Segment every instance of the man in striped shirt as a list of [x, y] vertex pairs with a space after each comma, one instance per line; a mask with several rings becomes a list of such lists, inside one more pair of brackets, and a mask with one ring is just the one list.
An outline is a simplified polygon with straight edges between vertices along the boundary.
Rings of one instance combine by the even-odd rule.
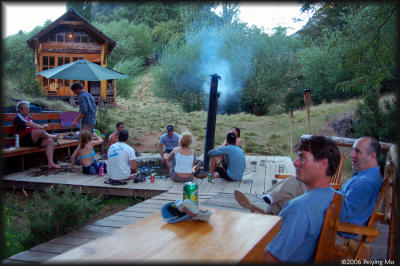
[[81, 120], [81, 125], [80, 130], [87, 130], [93, 133], [93, 130], [96, 123], [96, 107], [94, 98], [91, 94], [84, 90], [80, 83], [73, 83], [71, 89], [75, 95], [78, 95], [78, 99], [79, 111], [80, 113], [73, 123], [75, 127], [79, 120]]

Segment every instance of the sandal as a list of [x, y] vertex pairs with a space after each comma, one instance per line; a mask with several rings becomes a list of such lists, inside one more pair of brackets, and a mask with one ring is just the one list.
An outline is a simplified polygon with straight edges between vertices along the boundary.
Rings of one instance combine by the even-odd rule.
[[128, 183], [125, 181], [115, 180], [111, 180], [111, 185], [125, 185]]

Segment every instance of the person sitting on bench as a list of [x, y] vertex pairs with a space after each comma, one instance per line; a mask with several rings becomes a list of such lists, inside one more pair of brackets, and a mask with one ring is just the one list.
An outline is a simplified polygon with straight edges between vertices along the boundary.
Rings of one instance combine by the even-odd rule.
[[19, 134], [21, 146], [36, 146], [45, 148], [45, 152], [48, 162], [48, 168], [60, 168], [60, 166], [56, 165], [53, 160], [54, 146], [54, 140], [58, 141], [57, 140], [58, 136], [48, 134], [45, 130], [48, 126], [48, 124], [41, 125], [34, 122], [32, 118], [29, 114], [29, 102], [25, 101], [22, 101], [17, 104], [17, 108], [18, 114], [14, 119], [13, 124], [16, 128], [16, 133]]
[[89, 130], [82, 130], [80, 133], [80, 142], [78, 146], [75, 150], [70, 159], [71, 163], [71, 171], [74, 171], [75, 158], [79, 155], [80, 162], [82, 166], [82, 173], [89, 175], [98, 175], [100, 166], [103, 166], [104, 170], [104, 173], [107, 173], [107, 166], [105, 162], [96, 162], [94, 159], [95, 152], [94, 150], [94, 146], [101, 144], [104, 140], [94, 132], [93, 134], [96, 139], [92, 140], [92, 134]]

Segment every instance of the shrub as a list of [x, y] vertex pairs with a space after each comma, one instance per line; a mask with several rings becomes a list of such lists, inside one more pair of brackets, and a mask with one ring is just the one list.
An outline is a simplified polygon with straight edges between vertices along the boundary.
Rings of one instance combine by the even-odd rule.
[[20, 252], [24, 250], [24, 247], [19, 243], [18, 238], [17, 232], [11, 229], [10, 225], [11, 225], [9, 217], [9, 211], [7, 207], [3, 205], [2, 218], [2, 222], [3, 222], [2, 226], [4, 234], [4, 236], [3, 234], [4, 240], [2, 248], [2, 260], [7, 258], [11, 256], [16, 253]]
[[67, 233], [83, 225], [90, 219], [97, 209], [97, 206], [100, 201], [99, 198], [90, 199], [82, 194], [80, 190], [73, 192], [71, 187], [65, 187], [61, 186], [57, 189], [51, 188], [46, 190], [45, 197], [41, 196], [38, 192], [33, 193], [33, 198], [28, 201], [29, 210], [28, 215], [30, 222], [30, 227], [31, 233], [27, 238], [23, 240], [23, 244], [28, 247], [45, 242], [53, 238]]
[[137, 74], [143, 69], [144, 59], [143, 57], [137, 57], [132, 60], [128, 60], [130, 59], [120, 61], [115, 65], [114, 69], [125, 74], [126, 75], [130, 77], [129, 79], [124, 79], [118, 80], [117, 84], [117, 88], [118, 96], [120, 96], [127, 99], [131, 96], [132, 92], [132, 78]]
[[96, 122], [95, 128], [97, 129], [103, 134], [107, 137], [113, 132], [114, 128], [113, 122], [111, 118], [110, 111], [110, 106], [99, 105], [97, 109]]

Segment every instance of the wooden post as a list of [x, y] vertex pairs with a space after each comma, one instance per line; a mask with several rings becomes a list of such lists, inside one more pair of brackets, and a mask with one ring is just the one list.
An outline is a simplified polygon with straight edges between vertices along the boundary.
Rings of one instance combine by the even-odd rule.
[[304, 96], [305, 106], [307, 111], [308, 125], [308, 133], [311, 134], [310, 116], [311, 97], [311, 90], [307, 88], [305, 88], [304, 91]]
[[[398, 174], [399, 174], [398, 169], [398, 149], [397, 145], [393, 145], [389, 150], [387, 156], [387, 167], [392, 171], [386, 171], [388, 169], [385, 169], [385, 175], [389, 172], [388, 174], [392, 175], [391, 194], [391, 199], [385, 199], [391, 202], [384, 202], [384, 212], [386, 220], [389, 219], [389, 228], [387, 254], [387, 258], [398, 262], [399, 257], [398, 250], [399, 233], [398, 226], [400, 222], [399, 219], [398, 212], [399, 210], [398, 199], [397, 199], [399, 191]], [[388, 215], [386, 214], [390, 208], [390, 214]]]
[[292, 145], [293, 147], [292, 143], [293, 129], [293, 108], [291, 108], [289, 109], [290, 121], [290, 140], [289, 142], [290, 154], [292, 158], [292, 148], [293, 150]]

